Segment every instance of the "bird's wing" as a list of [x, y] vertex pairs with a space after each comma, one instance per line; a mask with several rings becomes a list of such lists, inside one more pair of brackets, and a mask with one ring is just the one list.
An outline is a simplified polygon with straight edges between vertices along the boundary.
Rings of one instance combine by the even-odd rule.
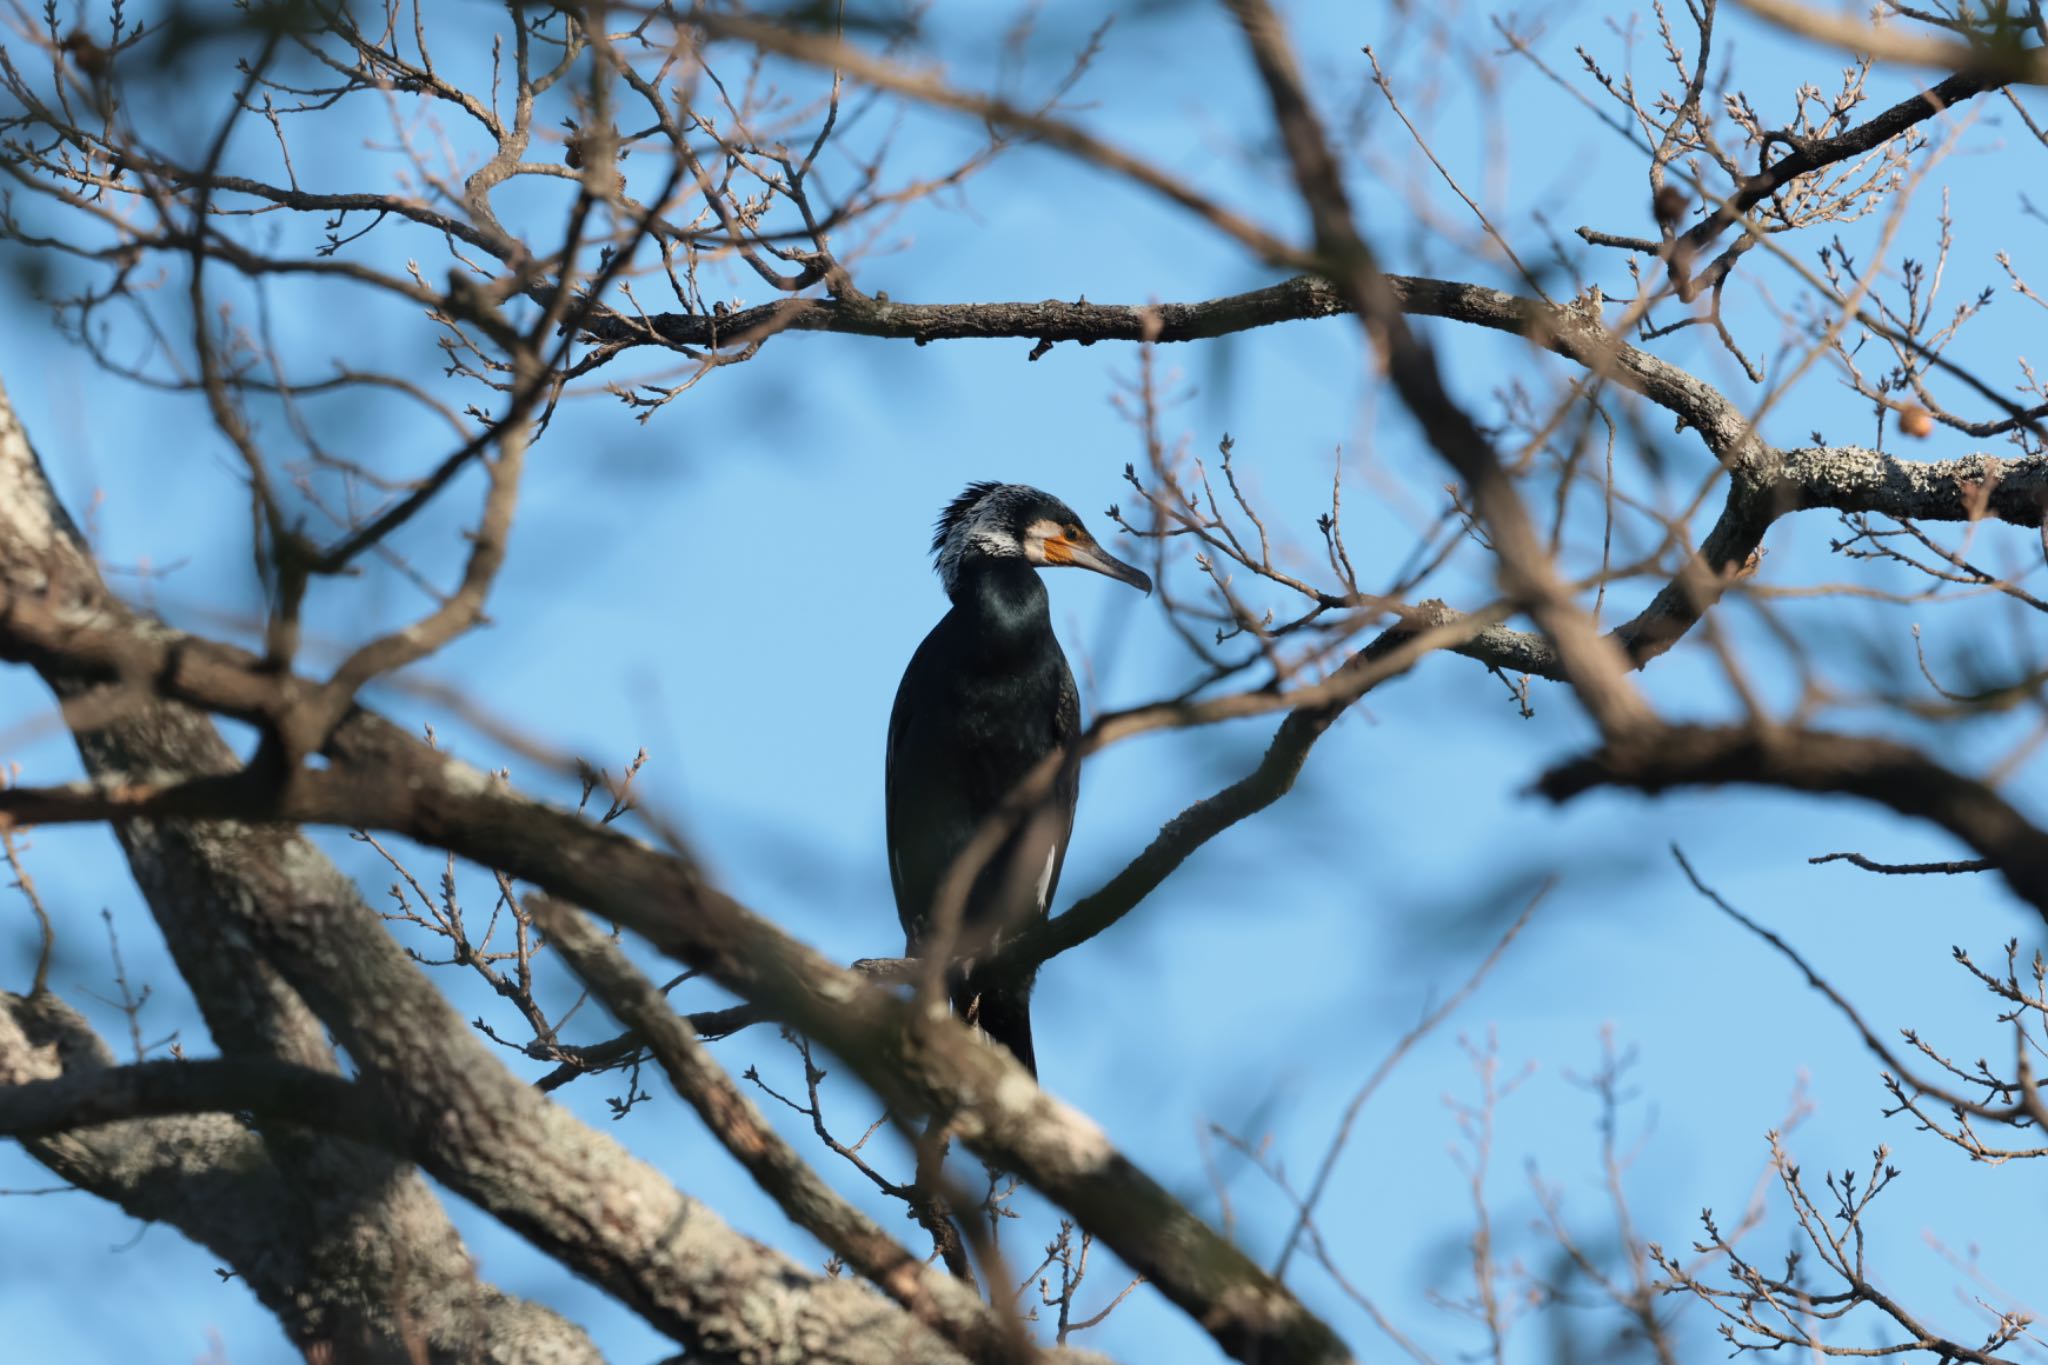
[[913, 656], [898, 689], [890, 719], [886, 754], [885, 805], [890, 873], [900, 921], [906, 933], [907, 951], [914, 955], [937, 891], [954, 857], [974, 833], [975, 808], [955, 766], [946, 761], [952, 754], [941, 716], [921, 711], [914, 698], [935, 695], [928, 679], [940, 666], [937, 628]]
[[[1071, 836], [1077, 806], [1080, 764], [1070, 759], [1059, 775], [1048, 817], [1052, 842], [1038, 896], [1037, 913], [1041, 918], [1049, 913], [1052, 900], [1056, 894]], [[1063, 669], [1063, 683], [1056, 701], [1053, 722], [1057, 745], [1071, 753], [1080, 736], [1080, 709], [1078, 692], [1069, 670]]]
[[891, 712], [887, 736], [885, 764], [885, 799], [886, 841], [892, 888], [904, 929], [914, 940], [913, 918], [927, 912], [933, 889], [930, 885], [908, 885], [903, 844], [914, 824], [907, 806], [908, 784], [906, 750], [911, 723], [910, 681], [915, 670], [915, 657], [898, 688]]

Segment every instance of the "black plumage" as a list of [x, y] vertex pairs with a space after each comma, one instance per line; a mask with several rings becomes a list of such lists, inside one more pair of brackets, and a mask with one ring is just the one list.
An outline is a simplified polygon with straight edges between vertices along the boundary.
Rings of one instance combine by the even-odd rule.
[[[1147, 575], [1104, 552], [1067, 505], [1037, 489], [1015, 484], [972, 483], [940, 516], [932, 547], [952, 607], [914, 653], [896, 695], [888, 733], [886, 801], [890, 869], [908, 956], [922, 956], [932, 934], [936, 898], [952, 864], [980, 827], [1043, 758], [1073, 746], [1080, 732], [1079, 699], [1070, 670], [1052, 629], [1040, 567], [1082, 566], [1150, 591]], [[1078, 790], [1078, 763], [1062, 767], [1051, 796], [1019, 824], [973, 879], [951, 952], [957, 957], [982, 953], [1011, 929], [1047, 913], [1064, 861]], [[997, 977], [970, 964], [949, 982], [954, 1009], [1037, 1074], [1029, 1016], [1031, 974]]]

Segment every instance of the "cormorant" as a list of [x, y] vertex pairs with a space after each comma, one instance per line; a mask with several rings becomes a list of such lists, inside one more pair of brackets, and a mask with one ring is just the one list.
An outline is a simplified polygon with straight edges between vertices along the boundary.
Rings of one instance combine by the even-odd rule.
[[[892, 883], [909, 956], [920, 956], [932, 927], [935, 900], [950, 867], [979, 827], [1044, 757], [1073, 745], [1079, 734], [1079, 700], [1071, 671], [1054, 635], [1039, 567], [1071, 565], [1092, 569], [1150, 593], [1149, 576], [1105, 552], [1062, 501], [1024, 484], [972, 483], [940, 515], [931, 547], [952, 608], [918, 647], [899, 685], [888, 730], [886, 789], [887, 835]], [[1062, 768], [1050, 799], [1019, 825], [977, 875], [965, 904], [953, 955], [978, 952], [1018, 925], [1045, 916], [1059, 879], [1078, 794], [1078, 763]], [[998, 980], [969, 966], [949, 982], [954, 1009], [1036, 1074], [1028, 1007], [1033, 975]]]

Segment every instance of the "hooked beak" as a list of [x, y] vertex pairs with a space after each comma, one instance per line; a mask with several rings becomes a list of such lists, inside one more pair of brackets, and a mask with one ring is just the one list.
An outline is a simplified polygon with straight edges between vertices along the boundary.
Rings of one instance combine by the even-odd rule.
[[1095, 571], [1139, 589], [1149, 596], [1152, 590], [1152, 581], [1143, 571], [1110, 555], [1098, 544], [1092, 541], [1066, 541], [1067, 563]]

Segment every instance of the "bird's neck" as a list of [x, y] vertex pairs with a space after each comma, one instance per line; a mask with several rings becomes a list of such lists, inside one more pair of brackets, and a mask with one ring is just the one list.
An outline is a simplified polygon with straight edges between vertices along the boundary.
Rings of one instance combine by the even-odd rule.
[[1052, 635], [1047, 594], [1036, 570], [1021, 558], [978, 557], [963, 563], [951, 594], [956, 615], [989, 647], [1001, 653], [1006, 647], [1033, 647]]

